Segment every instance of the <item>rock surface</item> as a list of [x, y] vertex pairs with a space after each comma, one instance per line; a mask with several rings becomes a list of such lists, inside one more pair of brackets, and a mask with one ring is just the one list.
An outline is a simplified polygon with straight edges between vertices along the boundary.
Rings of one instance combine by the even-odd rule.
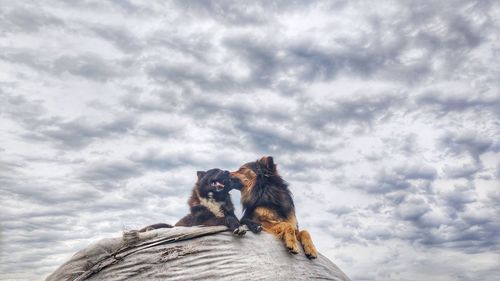
[[315, 260], [308, 260], [302, 252], [297, 255], [289, 254], [281, 242], [271, 235], [266, 233], [255, 234], [248, 232], [244, 237], [235, 237], [222, 226], [216, 227], [177, 227], [169, 229], [159, 229], [144, 233], [133, 231], [127, 232], [120, 238], [103, 239], [78, 252], [69, 260], [48, 277], [45, 281], [78, 280], [108, 280], [112, 281], [125, 280], [309, 280], [313, 279], [343, 281], [350, 280], [338, 267], [325, 257], [321, 255]]

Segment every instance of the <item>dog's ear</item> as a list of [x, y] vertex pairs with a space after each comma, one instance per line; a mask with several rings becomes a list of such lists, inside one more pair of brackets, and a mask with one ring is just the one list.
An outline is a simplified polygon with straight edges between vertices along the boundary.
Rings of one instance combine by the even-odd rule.
[[204, 171], [197, 171], [198, 182], [200, 180], [205, 176], [206, 172]]
[[264, 156], [258, 161], [261, 166], [267, 171], [272, 173], [276, 173], [276, 166], [274, 163], [273, 157], [271, 156]]

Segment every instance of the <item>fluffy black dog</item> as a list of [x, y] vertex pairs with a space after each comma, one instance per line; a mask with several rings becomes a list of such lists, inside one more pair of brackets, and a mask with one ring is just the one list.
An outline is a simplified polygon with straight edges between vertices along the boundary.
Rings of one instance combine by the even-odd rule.
[[[225, 225], [236, 235], [244, 235], [246, 231], [240, 226], [240, 223], [234, 213], [234, 207], [230, 197], [229, 191], [234, 188], [241, 189], [241, 182], [237, 179], [231, 177], [229, 172], [215, 168], [207, 171], [198, 171], [197, 174], [198, 179], [192, 191], [192, 194], [188, 201], [190, 209], [190, 213], [177, 222], [174, 226], [187, 226], [185, 227], [200, 225], [210, 226]], [[173, 227], [167, 224], [156, 224], [145, 227], [139, 231], [142, 232], [158, 228]]]

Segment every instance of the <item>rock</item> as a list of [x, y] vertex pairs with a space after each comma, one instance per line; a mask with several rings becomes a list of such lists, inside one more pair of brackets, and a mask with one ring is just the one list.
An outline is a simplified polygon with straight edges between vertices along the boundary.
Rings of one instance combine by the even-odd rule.
[[325, 257], [321, 255], [316, 260], [309, 260], [302, 252], [297, 255], [290, 254], [278, 239], [267, 233], [254, 234], [248, 231], [245, 236], [237, 237], [228, 232], [225, 226], [215, 227], [178, 227], [167, 229], [159, 229], [143, 233], [132, 231], [127, 232], [120, 238], [103, 239], [78, 252], [68, 261], [47, 277], [46, 281], [77, 280], [108, 280], [112, 281], [125, 280], [307, 280], [314, 279], [342, 281], [350, 280], [338, 267]]

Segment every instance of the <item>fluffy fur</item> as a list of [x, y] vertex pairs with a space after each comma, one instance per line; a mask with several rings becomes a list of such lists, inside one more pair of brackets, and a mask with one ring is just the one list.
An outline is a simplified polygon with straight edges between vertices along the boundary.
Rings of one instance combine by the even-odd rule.
[[[235, 235], [244, 235], [246, 231], [241, 227], [239, 221], [234, 213], [234, 207], [230, 197], [229, 191], [234, 188], [241, 188], [241, 185], [237, 179], [232, 179], [228, 171], [224, 171], [219, 169], [213, 169], [206, 171], [198, 171], [197, 174], [198, 179], [193, 189], [188, 202], [190, 209], [190, 213], [177, 222], [174, 226], [183, 226], [187, 227], [199, 225], [209, 226], [226, 225]], [[154, 224], [141, 229], [140, 232], [143, 232], [159, 228], [173, 227], [167, 224]]]
[[279, 175], [275, 164], [273, 158], [269, 157], [264, 157], [254, 162], [247, 163], [242, 166], [235, 172], [231, 172], [231, 176], [237, 178], [241, 181], [241, 202], [245, 211], [240, 223], [247, 225], [251, 231], [258, 232], [262, 229], [267, 232], [271, 233], [283, 240], [286, 247], [291, 253], [296, 254], [299, 252], [298, 241], [302, 244], [304, 251], [308, 258], [312, 259], [317, 257], [317, 251], [312, 241], [310, 234], [305, 230], [299, 231], [298, 223], [295, 214], [295, 208], [291, 193], [286, 182]]
[[240, 227], [240, 223], [234, 213], [234, 207], [230, 197], [229, 191], [234, 187], [234, 182], [231, 178], [229, 172], [218, 169], [212, 169], [206, 172], [198, 172], [198, 181], [193, 189], [192, 194], [188, 202], [191, 212], [174, 225], [177, 226], [190, 226], [201, 225], [210, 226], [225, 225], [234, 233], [238, 235], [245, 235], [245, 230]]

